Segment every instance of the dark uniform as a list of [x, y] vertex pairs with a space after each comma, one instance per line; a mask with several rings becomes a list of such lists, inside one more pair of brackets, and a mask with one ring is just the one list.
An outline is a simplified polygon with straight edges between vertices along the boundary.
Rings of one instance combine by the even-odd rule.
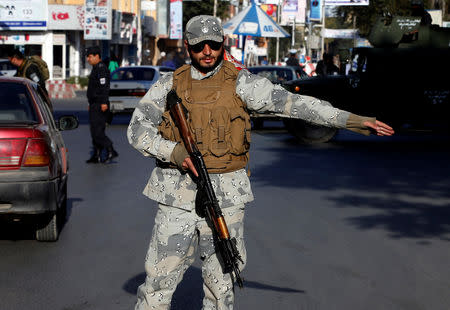
[[[112, 142], [105, 134], [106, 123], [109, 112], [109, 101], [108, 99], [110, 87], [110, 73], [105, 63], [101, 62], [93, 66], [89, 79], [87, 92], [87, 96], [89, 104], [89, 109], [90, 131], [95, 152], [94, 156], [100, 157], [101, 149], [112, 150]], [[108, 104], [108, 110], [104, 112], [100, 109], [102, 104]]]
[[295, 55], [291, 55], [286, 62], [287, 67], [288, 66], [292, 66], [296, 67], [300, 66], [299, 62], [296, 57]]

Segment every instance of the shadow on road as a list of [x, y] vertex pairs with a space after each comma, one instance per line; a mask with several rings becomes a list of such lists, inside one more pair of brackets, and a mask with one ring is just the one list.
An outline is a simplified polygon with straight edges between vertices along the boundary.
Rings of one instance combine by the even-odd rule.
[[405, 136], [397, 139], [358, 141], [333, 141], [327, 144], [311, 146], [299, 145], [289, 138], [270, 148], [264, 148], [263, 151], [269, 153], [270, 161], [252, 158], [251, 165], [253, 186], [261, 188], [267, 186], [324, 191], [323, 195], [340, 208], [359, 208], [374, 211], [367, 216], [368, 211], [363, 211], [364, 215], [347, 218], [349, 224], [363, 230], [376, 228], [386, 230], [392, 238], [438, 238], [450, 242], [450, 166], [448, 162], [450, 155], [450, 144], [447, 136], [444, 140]]
[[[202, 302], [204, 295], [202, 285], [201, 269], [194, 267], [189, 267], [185, 273], [183, 279], [179, 284], [172, 298], [171, 309], [188, 310], [200, 309], [202, 306]], [[292, 293], [305, 293], [305, 291], [296, 289], [271, 285], [250, 281], [244, 280], [244, 288], [250, 288], [262, 290], [268, 290], [277, 292]], [[141, 273], [136, 276], [128, 280], [122, 287], [125, 291], [133, 295], [136, 295], [138, 287], [145, 281], [146, 275], [145, 273]]]
[[[202, 286], [201, 270], [194, 267], [189, 267], [185, 273], [183, 279], [179, 284], [172, 298], [171, 309], [195, 310], [202, 308], [202, 301], [204, 296]], [[145, 273], [141, 273], [136, 276], [128, 280], [122, 287], [125, 291], [133, 295], [136, 295], [138, 287], [145, 282], [146, 275]]]
[[[0, 240], [9, 240], [13, 241], [26, 240], [35, 240], [36, 215], [23, 215], [19, 217], [12, 215], [7, 215], [0, 219]], [[60, 234], [63, 233], [64, 227], [67, 222], [68, 222], [72, 212], [74, 202], [82, 201], [84, 199], [76, 198], [67, 198], [67, 211], [65, 220], [61, 223], [60, 230]], [[17, 218], [17, 220], [13, 219]]]
[[72, 212], [73, 207], [75, 202], [80, 202], [84, 200], [81, 198], [68, 198], [67, 201], [67, 207], [66, 222], [70, 219]]

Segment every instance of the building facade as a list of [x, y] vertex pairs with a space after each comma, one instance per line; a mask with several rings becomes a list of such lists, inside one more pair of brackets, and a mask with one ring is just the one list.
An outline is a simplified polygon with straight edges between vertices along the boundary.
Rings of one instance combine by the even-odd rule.
[[[39, 55], [46, 61], [50, 72], [50, 80], [63, 80], [72, 76], [86, 76], [91, 69], [86, 61], [84, 51], [88, 46], [99, 45], [102, 49], [103, 59], [108, 59], [113, 52], [118, 59], [120, 65], [140, 64], [141, 47], [140, 28], [140, 0], [0, 0], [0, 58], [5, 58], [12, 49], [19, 48], [27, 55]], [[94, 28], [87, 28], [88, 21], [102, 34], [98, 37], [92, 36]]]

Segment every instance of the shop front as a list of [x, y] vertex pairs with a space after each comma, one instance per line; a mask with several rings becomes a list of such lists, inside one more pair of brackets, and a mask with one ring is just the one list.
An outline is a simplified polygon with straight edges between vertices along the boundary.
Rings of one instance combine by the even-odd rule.
[[52, 34], [52, 46], [50, 51], [51, 55], [51, 66], [48, 61], [49, 68], [51, 67], [51, 79], [65, 79], [72, 76], [83, 76], [85, 72], [84, 67], [83, 53], [84, 45], [83, 39], [84, 21], [84, 7], [80, 5], [49, 5], [48, 32]]

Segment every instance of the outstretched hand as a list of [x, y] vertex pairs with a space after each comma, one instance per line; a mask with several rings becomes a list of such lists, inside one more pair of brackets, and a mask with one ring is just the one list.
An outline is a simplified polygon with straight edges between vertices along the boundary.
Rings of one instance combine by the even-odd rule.
[[375, 134], [379, 136], [390, 136], [394, 134], [394, 132], [393, 128], [384, 123], [380, 121], [376, 120], [375, 122], [366, 121], [362, 123], [367, 127], [372, 128]]

